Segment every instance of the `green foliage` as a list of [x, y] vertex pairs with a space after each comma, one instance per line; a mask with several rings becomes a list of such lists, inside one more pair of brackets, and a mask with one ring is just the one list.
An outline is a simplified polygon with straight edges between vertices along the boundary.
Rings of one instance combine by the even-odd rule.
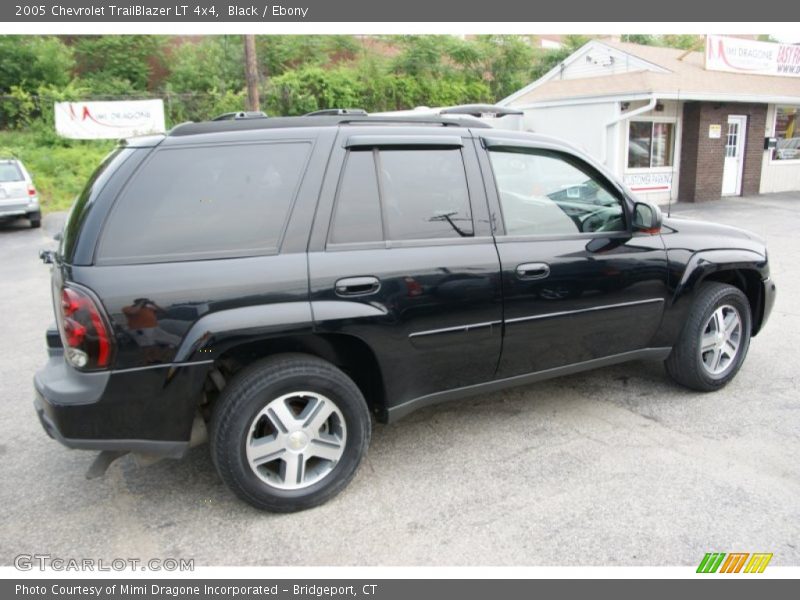
[[91, 174], [103, 158], [116, 144], [111, 141], [67, 141], [63, 144], [55, 147], [45, 144], [36, 132], [0, 131], [0, 153], [13, 155], [21, 159], [32, 175], [34, 183], [37, 188], [44, 211], [65, 210], [70, 207], [75, 197], [82, 189]]
[[445, 80], [437, 78], [426, 78], [391, 72], [374, 72], [368, 75], [349, 68], [342, 67], [326, 70], [320, 67], [307, 67], [291, 71], [271, 79], [266, 89], [265, 104], [272, 114], [295, 115], [326, 108], [339, 107], [359, 107], [371, 112], [413, 108], [420, 105], [439, 106], [463, 103], [465, 98], [478, 102], [492, 102], [492, 91], [486, 82], [465, 77], [451, 77]]
[[688, 50], [697, 50], [703, 47], [704, 41], [704, 36], [693, 34], [667, 34], [663, 35], [657, 34], [627, 34], [621, 36], [621, 41], [645, 45], [667, 47]]
[[200, 92], [214, 90], [240, 89], [244, 86], [243, 57], [243, 45], [241, 36], [207, 36], [198, 42], [188, 41], [171, 50], [169, 63], [171, 67], [168, 83], [171, 90], [178, 92]]
[[161, 64], [164, 59], [163, 49], [165, 40], [162, 36], [142, 35], [105, 35], [103, 36], [80, 36], [74, 41], [73, 46], [77, 67], [77, 74], [86, 80], [97, 81], [108, 78], [127, 81], [133, 90], [147, 90], [153, 69]]
[[256, 52], [262, 76], [278, 76], [290, 70], [303, 66], [330, 66], [354, 60], [358, 56], [360, 49], [358, 42], [351, 36], [339, 35], [269, 35], [256, 37]]
[[18, 128], [30, 126], [32, 120], [37, 110], [37, 102], [34, 95], [17, 85], [12, 85], [10, 89], [0, 102], [0, 125], [3, 128]]
[[73, 52], [57, 38], [49, 36], [0, 36], [0, 93], [9, 93], [14, 87], [31, 92], [35, 90], [41, 85], [51, 85], [58, 86], [67, 84], [71, 77], [71, 72], [74, 66]]

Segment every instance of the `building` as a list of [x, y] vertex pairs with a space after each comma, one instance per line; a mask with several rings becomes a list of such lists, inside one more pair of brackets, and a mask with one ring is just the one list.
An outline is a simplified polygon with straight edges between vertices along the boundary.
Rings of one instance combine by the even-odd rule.
[[708, 36], [705, 53], [596, 39], [584, 45], [546, 75], [498, 103], [524, 111], [523, 129], [565, 138], [601, 161], [640, 196], [661, 203], [669, 199], [693, 202], [714, 199], [724, 195], [748, 195], [800, 189], [800, 134], [797, 124], [800, 101], [800, 46], [759, 42], [753, 40]]

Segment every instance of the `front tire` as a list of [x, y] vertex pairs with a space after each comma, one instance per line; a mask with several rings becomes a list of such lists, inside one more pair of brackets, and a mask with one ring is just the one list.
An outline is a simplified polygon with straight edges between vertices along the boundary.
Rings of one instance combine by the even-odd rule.
[[733, 286], [716, 282], [710, 282], [702, 285], [690, 310], [679, 339], [665, 362], [666, 369], [671, 378], [681, 385], [697, 391], [709, 392], [720, 389], [735, 377], [745, 359], [749, 346], [751, 334], [751, 309], [747, 298], [742, 291]]
[[224, 388], [216, 404], [211, 424], [211, 454], [219, 474], [228, 487], [242, 499], [260, 509], [278, 512], [293, 512], [322, 504], [340, 492], [351, 480], [369, 444], [371, 424], [366, 401], [355, 383], [334, 365], [313, 356], [297, 354], [285, 354], [259, 361], [242, 370]]

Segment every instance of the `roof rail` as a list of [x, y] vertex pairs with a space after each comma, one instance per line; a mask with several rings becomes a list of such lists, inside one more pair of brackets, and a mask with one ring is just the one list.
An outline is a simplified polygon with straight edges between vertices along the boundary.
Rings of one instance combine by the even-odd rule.
[[491, 128], [490, 124], [468, 115], [439, 116], [435, 115], [384, 116], [354, 114], [356, 115], [345, 115], [296, 117], [248, 118], [233, 118], [195, 123], [186, 123], [173, 127], [166, 135], [173, 137], [211, 133], [266, 129], [274, 129], [296, 127], [326, 127], [342, 125], [361, 126], [381, 126], [410, 125], [466, 128]]
[[512, 115], [524, 115], [523, 111], [513, 108], [506, 107], [487, 104], [469, 104], [467, 105], [461, 105], [444, 108], [438, 112], [441, 115], [466, 115], [478, 118], [483, 117], [502, 117]]
[[268, 118], [268, 115], [262, 111], [239, 111], [237, 112], [232, 112], [224, 113], [210, 120], [214, 121], [239, 120], [246, 119], [253, 119]]
[[352, 118], [344, 118], [339, 121], [339, 124], [354, 124], [377, 125], [383, 124], [396, 125], [436, 125], [444, 127], [463, 127], [491, 128], [491, 125], [469, 115], [456, 115], [451, 117], [434, 115], [410, 115], [406, 116], [382, 115], [371, 115], [366, 118], [355, 116]]
[[331, 108], [329, 109], [324, 109], [310, 112], [302, 115], [306, 117], [313, 116], [344, 116], [348, 115], [359, 116], [366, 116], [369, 114], [364, 109], [358, 108]]

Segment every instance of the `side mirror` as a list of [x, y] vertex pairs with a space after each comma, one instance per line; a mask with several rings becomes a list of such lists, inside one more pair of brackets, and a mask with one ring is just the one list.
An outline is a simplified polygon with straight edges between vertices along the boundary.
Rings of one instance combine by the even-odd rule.
[[661, 211], [658, 206], [644, 202], [636, 202], [634, 206], [633, 227], [634, 231], [651, 234], [655, 234], [660, 232], [662, 225], [663, 219]]

